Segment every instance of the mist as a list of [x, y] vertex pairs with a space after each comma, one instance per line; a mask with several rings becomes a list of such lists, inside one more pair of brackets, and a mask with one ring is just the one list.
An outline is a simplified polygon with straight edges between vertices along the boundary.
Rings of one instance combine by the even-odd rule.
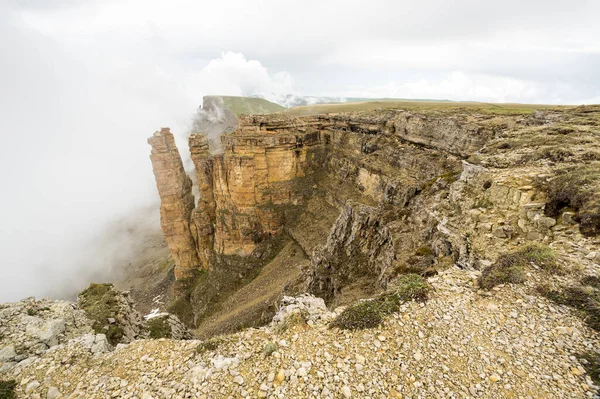
[[[0, 301], [13, 301], [29, 296], [47, 296], [72, 299], [77, 292], [93, 281], [109, 281], [118, 277], [122, 267], [135, 255], [135, 245], [143, 236], [159, 230], [159, 200], [149, 158], [150, 148], [146, 141], [160, 127], [169, 126], [176, 135], [181, 155], [189, 159], [185, 138], [190, 131], [193, 117], [207, 89], [219, 90], [220, 94], [252, 94], [234, 83], [219, 89], [202, 83], [207, 70], [192, 70], [175, 77], [153, 62], [144, 65], [144, 57], [124, 66], [106, 65], [97, 54], [88, 59], [77, 57], [54, 40], [26, 27], [19, 26], [7, 17], [11, 13], [3, 13], [0, 29], [0, 44], [5, 62], [0, 65], [3, 91], [0, 106], [2, 139], [0, 169], [2, 177], [0, 247], [1, 255]], [[242, 55], [233, 59], [246, 63]]]
[[[166, 8], [164, 2], [133, 0], [111, 1], [30, 1], [0, 2], [0, 88], [0, 185], [0, 302], [31, 296], [71, 297], [90, 282], [114, 279], [136, 253], [136, 241], [159, 228], [158, 199], [146, 139], [162, 127], [171, 127], [184, 160], [188, 155], [186, 139], [204, 95], [258, 96], [287, 105], [300, 101], [315, 102], [320, 98], [387, 97], [561, 104], [600, 103], [600, 45], [599, 2], [577, 1], [573, 4], [555, 0], [522, 2], [511, 0], [500, 5], [470, 0], [448, 2], [429, 0], [423, 2], [374, 0], [366, 7], [359, 1], [306, 2], [299, 5], [271, 0], [258, 2], [235, 0], [211, 3], [174, 0]], [[208, 132], [217, 144], [219, 135]], [[210, 122], [216, 115], [203, 115]]]

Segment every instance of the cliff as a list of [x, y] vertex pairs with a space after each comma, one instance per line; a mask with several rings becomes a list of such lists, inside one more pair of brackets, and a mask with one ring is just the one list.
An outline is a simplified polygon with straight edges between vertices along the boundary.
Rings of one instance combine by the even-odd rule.
[[[275, 292], [310, 292], [325, 298], [328, 304], [342, 304], [377, 293], [398, 273], [430, 274], [451, 263], [470, 269], [482, 268], [506, 249], [506, 243], [549, 242], [575, 227], [579, 234], [593, 236], [597, 230], [599, 179], [595, 166], [598, 162], [598, 139], [586, 124], [593, 123], [597, 111], [560, 109], [541, 112], [506, 112], [442, 109], [421, 110], [381, 110], [293, 117], [287, 114], [240, 116], [238, 129], [221, 137], [223, 153], [212, 155], [205, 135], [191, 134], [189, 144], [201, 195], [193, 212], [187, 189], [178, 196], [166, 196], [167, 206], [186, 211], [175, 215], [180, 226], [189, 228], [177, 237], [175, 248], [191, 257], [173, 256], [178, 269], [219, 270], [186, 288], [191, 309], [183, 319], [199, 327], [204, 319], [230, 306], [208, 286], [210, 281], [230, 294], [252, 281], [269, 262], [284, 262], [268, 243], [274, 237], [285, 235], [282, 249], [290, 239], [300, 248], [302, 257], [280, 283]], [[157, 185], [188, 187], [179, 172], [174, 179], [157, 179]], [[559, 227], [557, 219], [565, 210], [575, 224]], [[576, 176], [582, 182], [575, 187], [564, 187]], [[170, 162], [178, 168], [177, 154], [171, 150]], [[272, 308], [272, 300], [262, 306]], [[214, 308], [208, 302], [218, 301]], [[194, 266], [188, 259], [198, 260]]]

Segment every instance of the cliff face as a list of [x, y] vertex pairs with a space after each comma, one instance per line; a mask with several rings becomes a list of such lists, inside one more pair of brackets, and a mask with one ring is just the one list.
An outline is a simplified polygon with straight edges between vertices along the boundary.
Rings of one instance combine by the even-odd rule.
[[[179, 268], [189, 267], [195, 254], [198, 267], [208, 269], [222, 263], [222, 256], [260, 257], [258, 244], [283, 233], [300, 247], [310, 265], [291, 286], [317, 294], [329, 302], [344, 303], [344, 297], [364, 297], [385, 286], [390, 277], [401, 272], [431, 273], [442, 264], [456, 264], [466, 268], [479, 268], [483, 259], [494, 257], [504, 249], [503, 240], [549, 241], [560, 230], [555, 219], [567, 205], [571, 221], [592, 224], [581, 231], [596, 231], [598, 227], [586, 213], [599, 207], [590, 190], [600, 187], [595, 165], [600, 158], [594, 134], [589, 128], [591, 114], [586, 111], [556, 111], [545, 114], [444, 111], [434, 109], [423, 112], [393, 110], [294, 117], [284, 114], [241, 116], [237, 131], [221, 136], [223, 154], [211, 156], [204, 135], [192, 135], [189, 142], [200, 190], [199, 205], [191, 212], [191, 202], [175, 151], [169, 161], [178, 172], [167, 180], [160, 175], [162, 168], [155, 165], [159, 190], [166, 205], [181, 210], [176, 219], [183, 230], [173, 248], [184, 248], [191, 257], [174, 256]], [[173, 183], [179, 188], [177, 197], [162, 194]], [[576, 187], [567, 187], [570, 175], [584, 182]], [[569, 197], [579, 187], [585, 190]]]
[[[249, 256], [259, 242], [282, 233], [290, 209], [300, 206], [319, 189], [330, 205], [342, 209], [347, 200], [358, 197], [365, 199], [372, 205], [384, 203], [404, 206], [415, 194], [423, 182], [458, 166], [457, 159], [451, 153], [466, 154], [480, 148], [492, 134], [492, 130], [465, 118], [434, 118], [397, 111], [388, 111], [372, 114], [339, 114], [294, 118], [279, 114], [240, 117], [239, 130], [221, 137], [223, 154], [211, 156], [207, 137], [201, 134], [192, 134], [189, 138], [189, 148], [196, 172], [200, 198], [194, 208], [189, 178], [185, 174], [173, 137], [165, 128], [148, 140], [153, 148], [151, 156], [161, 199], [162, 226], [175, 262], [177, 278], [187, 277], [194, 268], [211, 269], [215, 255], [230, 255]], [[424, 161], [430, 165], [427, 169], [422, 167]], [[418, 147], [405, 145], [413, 141]]]
[[151, 159], [161, 202], [160, 214], [161, 218], [161, 228], [175, 264], [175, 275], [178, 280], [192, 275], [193, 270], [198, 269], [199, 261], [192, 232], [190, 228], [191, 215], [194, 208], [194, 198], [192, 194], [192, 182], [185, 172], [181, 158], [176, 146], [173, 135], [168, 128], [163, 128], [148, 139], [148, 143], [152, 146]]

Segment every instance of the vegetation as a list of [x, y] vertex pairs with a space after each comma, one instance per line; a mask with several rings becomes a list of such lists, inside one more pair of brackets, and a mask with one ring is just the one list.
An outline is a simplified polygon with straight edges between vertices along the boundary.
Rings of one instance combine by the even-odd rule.
[[594, 330], [600, 331], [600, 290], [592, 285], [585, 285], [589, 281], [584, 279], [580, 285], [565, 287], [559, 290], [550, 289], [546, 286], [539, 287], [538, 291], [543, 295], [557, 304], [564, 305], [577, 309], [585, 322]]
[[533, 113], [536, 109], [553, 108], [558, 108], [553, 106], [522, 104], [500, 104], [469, 102], [435, 101], [423, 101], [392, 99], [378, 100], [314, 105], [293, 107], [285, 112], [295, 116], [319, 114], [324, 113], [347, 112], [369, 111], [382, 108], [387, 109], [398, 108], [419, 111], [426, 111], [428, 110], [446, 112], [463, 112], [467, 111], [476, 112], [487, 114], [512, 115], [525, 115]]
[[267, 114], [285, 111], [287, 109], [280, 105], [261, 98], [249, 97], [227, 96], [206, 96], [205, 99], [214, 100], [222, 103], [223, 107], [230, 110], [232, 112], [237, 116], [244, 114], [248, 115], [255, 114]]
[[214, 351], [219, 348], [219, 347], [223, 342], [222, 338], [214, 337], [200, 343], [196, 348], [196, 352], [200, 354], [201, 353], [209, 352], [210, 351]]
[[432, 255], [433, 252], [432, 252], [431, 248], [430, 248], [426, 246], [422, 246], [424, 247], [420, 247], [415, 251], [415, 255], [418, 256], [428, 256]]
[[278, 328], [278, 332], [280, 333], [295, 327], [303, 327], [307, 325], [308, 313], [306, 310], [299, 310], [293, 312], [286, 317], [283, 322]]
[[108, 323], [108, 318], [113, 317], [116, 313], [118, 304], [117, 293], [112, 284], [102, 284], [92, 283], [90, 286], [80, 293], [78, 297], [78, 301], [80, 306], [93, 321], [92, 327], [97, 334], [105, 334], [108, 340], [112, 345], [116, 345], [120, 341], [124, 334], [123, 329], [116, 325]]
[[526, 277], [526, 269], [532, 262], [544, 270], [555, 273], [560, 271], [560, 267], [556, 262], [556, 256], [553, 250], [545, 245], [530, 245], [518, 251], [501, 255], [495, 263], [483, 270], [479, 280], [479, 286], [485, 289], [490, 289], [500, 284], [513, 283], [521, 283], [525, 281]]
[[0, 380], [0, 399], [11, 399], [16, 398], [16, 395], [14, 391], [18, 383], [14, 380]]
[[331, 323], [331, 327], [336, 327], [342, 329], [356, 330], [360, 329], [375, 328], [383, 324], [386, 316], [397, 311], [402, 303], [412, 300], [423, 301], [427, 299], [430, 287], [422, 277], [416, 274], [406, 274], [400, 276], [389, 284], [386, 292], [371, 300], [361, 301], [348, 307]]
[[575, 168], [569, 171], [564, 171], [557, 177], [548, 183], [548, 202], [545, 209], [546, 214], [550, 216], [557, 216], [565, 208], [572, 208], [578, 211], [577, 220], [580, 224], [580, 230], [582, 234], [590, 236], [596, 235], [600, 233], [600, 165], [595, 164]]
[[590, 351], [579, 356], [581, 362], [583, 366], [595, 385], [600, 385], [600, 354]]
[[154, 339], [163, 338], [171, 338], [171, 329], [166, 317], [154, 317], [147, 321], [147, 325], [149, 330], [149, 334], [150, 338]]
[[265, 344], [262, 350], [262, 353], [267, 357], [271, 355], [278, 350], [278, 346], [277, 344], [272, 342], [269, 342]]

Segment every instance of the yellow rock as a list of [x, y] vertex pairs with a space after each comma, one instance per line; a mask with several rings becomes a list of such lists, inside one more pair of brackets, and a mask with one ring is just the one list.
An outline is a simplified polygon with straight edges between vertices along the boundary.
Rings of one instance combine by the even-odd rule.
[[501, 377], [495, 374], [490, 376], [490, 380], [492, 383], [496, 383], [496, 382], [500, 381]]
[[280, 369], [277, 374], [275, 380], [275, 384], [278, 385], [279, 385], [284, 381], [285, 377], [285, 373], [283, 369]]
[[571, 369], [571, 373], [576, 376], [579, 376], [583, 374], [578, 368], [574, 367], [572, 368]]
[[395, 389], [392, 388], [390, 391], [389, 396], [392, 398], [402, 399], [402, 394]]

